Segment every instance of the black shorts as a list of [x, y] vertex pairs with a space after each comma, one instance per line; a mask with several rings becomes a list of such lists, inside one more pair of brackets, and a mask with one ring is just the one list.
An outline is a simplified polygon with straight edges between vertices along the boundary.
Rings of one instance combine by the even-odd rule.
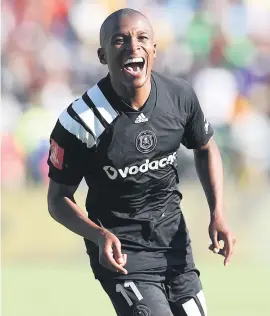
[[118, 316], [207, 316], [206, 306], [198, 271], [194, 269], [181, 274], [172, 273], [166, 276], [164, 282], [155, 282], [147, 280], [132, 280], [132, 276], [129, 280], [119, 280], [101, 281], [101, 284], [110, 298]]

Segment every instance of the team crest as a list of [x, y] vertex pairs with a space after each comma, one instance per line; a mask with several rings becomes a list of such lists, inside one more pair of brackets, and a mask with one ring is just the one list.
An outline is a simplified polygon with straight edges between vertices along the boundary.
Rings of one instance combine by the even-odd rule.
[[136, 138], [136, 149], [142, 153], [148, 153], [152, 151], [153, 151], [156, 146], [157, 142], [157, 138], [154, 132], [150, 130], [148, 130], [140, 132]]

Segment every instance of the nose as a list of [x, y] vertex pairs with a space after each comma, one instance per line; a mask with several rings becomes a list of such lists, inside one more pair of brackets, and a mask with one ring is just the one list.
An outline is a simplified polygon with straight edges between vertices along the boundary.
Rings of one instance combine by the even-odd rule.
[[134, 53], [138, 51], [136, 50], [140, 50], [140, 47], [137, 39], [133, 37], [131, 37], [127, 42], [126, 46], [126, 50], [131, 51], [129, 52]]

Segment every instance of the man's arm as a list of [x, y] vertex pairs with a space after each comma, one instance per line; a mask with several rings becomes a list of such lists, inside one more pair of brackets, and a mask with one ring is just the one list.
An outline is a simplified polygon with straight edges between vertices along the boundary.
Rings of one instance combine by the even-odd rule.
[[49, 212], [55, 220], [73, 232], [91, 241], [97, 245], [99, 249], [99, 261], [101, 265], [113, 271], [118, 271], [126, 275], [127, 271], [123, 267], [126, 263], [126, 255], [121, 253], [121, 244], [118, 238], [109, 231], [102, 227], [100, 227], [90, 220], [82, 210], [76, 203], [74, 198], [74, 194], [85, 174], [89, 163], [89, 149], [93, 147], [95, 143], [95, 139], [93, 135], [80, 124], [69, 112], [72, 108], [74, 113], [73, 102], [60, 116], [50, 136], [50, 150], [47, 162], [49, 166], [49, 176], [50, 180], [48, 194], [48, 206]]
[[205, 146], [203, 146], [199, 149], [194, 149], [194, 154], [195, 164], [197, 172], [205, 193], [209, 205], [211, 218], [219, 215], [223, 215], [223, 168], [221, 156], [218, 148], [212, 137]]
[[78, 185], [74, 186], [60, 184], [50, 179], [48, 193], [47, 197], [48, 203], [48, 209], [51, 216], [58, 222], [73, 232], [93, 242], [98, 245], [99, 238], [102, 234], [102, 228], [97, 225], [91, 221], [77, 204], [74, 198], [74, 194], [78, 187]]
[[58, 222], [73, 232], [95, 243], [99, 248], [100, 260], [100, 264], [113, 271], [118, 271], [124, 274], [127, 274], [127, 270], [123, 267], [126, 263], [126, 255], [123, 255], [121, 251], [121, 244], [118, 238], [107, 230], [97, 225], [87, 217], [80, 207], [75, 203], [74, 194], [78, 187], [79, 186], [72, 186], [60, 184], [52, 180], [50, 180], [48, 192], [48, 207], [50, 215]]
[[[224, 263], [225, 267], [229, 263], [233, 250], [234, 245], [236, 241], [229, 229], [225, 220], [224, 215], [223, 185], [223, 169], [221, 156], [218, 148], [212, 137], [207, 144], [198, 149], [194, 149], [194, 154], [196, 169], [207, 199], [210, 210], [210, 217], [209, 234], [212, 241], [211, 250], [224, 256], [225, 258]], [[220, 249], [219, 241], [224, 240], [224, 248]]]

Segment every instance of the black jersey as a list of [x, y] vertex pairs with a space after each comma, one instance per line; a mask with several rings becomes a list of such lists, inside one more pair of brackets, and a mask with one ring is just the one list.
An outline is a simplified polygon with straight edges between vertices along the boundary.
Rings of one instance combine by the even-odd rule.
[[[206, 121], [194, 91], [186, 81], [169, 77], [153, 72], [151, 79], [151, 93], [145, 105], [139, 111], [133, 109], [116, 95], [111, 85], [109, 75], [75, 101], [61, 114], [51, 135], [51, 148], [48, 163], [50, 167], [49, 176], [56, 182], [71, 185], [77, 185], [84, 177], [89, 188], [86, 203], [86, 208], [90, 219], [114, 233], [121, 241], [123, 252], [128, 254], [127, 271], [136, 273], [185, 264], [192, 261], [189, 237], [180, 207], [181, 194], [178, 189], [177, 160], [177, 151], [181, 143], [188, 148], [195, 149], [205, 145], [213, 134], [210, 124]], [[112, 272], [101, 267], [98, 262], [98, 248], [92, 242], [85, 240], [92, 267], [97, 279]]]

